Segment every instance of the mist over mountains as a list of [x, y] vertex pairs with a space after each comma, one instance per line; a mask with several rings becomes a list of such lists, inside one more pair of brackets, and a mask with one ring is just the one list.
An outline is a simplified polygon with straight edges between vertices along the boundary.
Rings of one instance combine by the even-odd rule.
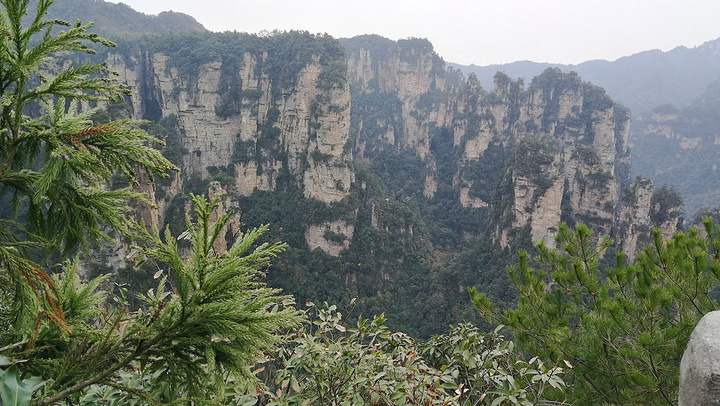
[[492, 78], [498, 70], [513, 78], [523, 77], [528, 81], [549, 67], [557, 67], [565, 71], [575, 71], [584, 79], [604, 88], [612, 98], [630, 108], [635, 116], [647, 113], [659, 105], [672, 104], [679, 108], [687, 107], [690, 102], [704, 92], [709, 84], [717, 80], [720, 73], [720, 39], [714, 39], [694, 48], [678, 47], [670, 51], [650, 50], [620, 58], [614, 61], [594, 60], [575, 65], [568, 65], [520, 61], [507, 64], [483, 66], [472, 65], [468, 66], [448, 63], [448, 66], [461, 70], [464, 74], [475, 73], [482, 85], [487, 87], [492, 85]]
[[692, 217], [699, 209], [716, 206], [720, 188], [716, 163], [719, 150], [715, 138], [720, 132], [716, 122], [720, 109], [717, 100], [717, 82], [720, 77], [720, 39], [715, 39], [693, 48], [679, 47], [667, 52], [651, 50], [624, 57], [611, 62], [602, 60], [590, 61], [575, 65], [562, 65], [522, 61], [500, 65], [483, 66], [448, 64], [466, 74], [475, 73], [483, 86], [491, 86], [495, 72], [501, 71], [514, 78], [530, 79], [549, 67], [557, 67], [565, 71], [575, 71], [584, 79], [604, 88], [612, 98], [629, 108], [633, 117], [629, 139], [632, 150], [631, 176], [646, 176], [659, 185], [667, 184], [683, 194], [685, 215]]

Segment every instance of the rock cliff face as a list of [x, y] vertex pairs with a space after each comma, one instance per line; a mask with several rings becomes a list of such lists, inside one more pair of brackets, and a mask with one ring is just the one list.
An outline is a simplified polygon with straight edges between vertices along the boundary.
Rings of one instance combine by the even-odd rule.
[[[186, 152], [182, 158], [182, 180], [197, 176], [206, 180], [221, 172], [233, 178], [232, 185], [225, 186], [229, 195], [247, 196], [258, 190], [272, 191], [291, 185], [302, 190], [304, 197], [328, 204], [339, 202], [346, 198], [354, 181], [350, 133], [350, 115], [351, 99], [346, 70], [328, 80], [328, 69], [346, 66], [342, 55], [334, 59], [320, 53], [313, 54], [301, 61], [284, 61], [289, 64], [302, 65], [290, 82], [286, 83], [266, 70], [270, 52], [245, 52], [232, 58], [241, 61], [228, 68], [222, 57], [196, 66], [191, 74], [182, 71], [171, 57], [165, 53], [146, 50], [138, 54], [126, 55], [110, 54], [107, 60], [109, 68], [118, 72], [133, 94], [130, 102], [136, 118], [155, 118], [174, 116], [182, 149]], [[310, 237], [315, 233], [308, 229], [308, 244], [325, 249], [327, 244]], [[348, 239], [352, 237], [352, 227], [340, 227], [339, 231]], [[313, 225], [325, 229], [335, 223]], [[165, 193], [169, 201], [177, 193]]]
[[[417, 106], [423, 95], [445, 88], [444, 65], [437, 55], [432, 51], [432, 46], [426, 40], [403, 40], [397, 43], [384, 44], [385, 49], [376, 49], [381, 55], [361, 46], [348, 53], [349, 77], [357, 94], [367, 94], [376, 92], [382, 94], [393, 94], [400, 106], [396, 119], [401, 120], [402, 126], [389, 129], [391, 133], [384, 138], [401, 149], [411, 149], [424, 160], [430, 153], [430, 132], [427, 123], [431, 121], [442, 127], [449, 118], [445, 109], [435, 109], [429, 117], [418, 118]], [[350, 41], [357, 43], [361, 42], [362, 37]], [[357, 152], [364, 155], [362, 149]]]
[[650, 216], [651, 203], [653, 192], [653, 183], [648, 179], [638, 179], [634, 184], [625, 189], [623, 199], [624, 204], [621, 208], [618, 218], [619, 229], [623, 231], [618, 235], [621, 249], [628, 254], [628, 259], [631, 260], [635, 257], [636, 250], [640, 248], [642, 243], [648, 243], [650, 237], [649, 233], [652, 226], [652, 222]]
[[[584, 82], [575, 74], [549, 69], [527, 85], [498, 72], [491, 93], [484, 90], [474, 76], [465, 79], [458, 73], [448, 69], [427, 40], [412, 39], [393, 42], [374, 35], [342, 40], [345, 55], [313, 45], [310, 52], [291, 52], [278, 64], [283, 47], [248, 48], [235, 54], [222, 53], [189, 69], [179, 64], [175, 53], [150, 48], [132, 55], [109, 54], [108, 64], [133, 91], [131, 106], [137, 118], [174, 117], [182, 151], [182, 176], [156, 200], [164, 208], [182, 188], [182, 180], [230, 178], [222, 186], [228, 196], [250, 196], [255, 191], [275, 191], [295, 187], [306, 198], [329, 205], [348, 202], [355, 179], [353, 159], [371, 164], [394, 154], [419, 160], [417, 183], [423, 197], [432, 200], [440, 190], [463, 208], [485, 213], [485, 228], [502, 248], [522, 236], [551, 244], [559, 221], [588, 223], [600, 236], [647, 228], [648, 202], [642, 185], [628, 192], [639, 193], [628, 208], [622, 208], [621, 185], [627, 180], [629, 161], [628, 146], [629, 112], [609, 99], [602, 89]], [[310, 249], [318, 248], [335, 257], [350, 246], [355, 228], [354, 214], [309, 221], [303, 233]], [[622, 248], [637, 247], [637, 241], [625, 234]], [[471, 239], [484, 231], [463, 229], [463, 236]], [[656, 133], [662, 133], [663, 120], [657, 119]], [[310, 38], [309, 42], [328, 39]]]
[[349, 74], [355, 103], [354, 118], [355, 155], [360, 158], [372, 158], [378, 153], [387, 149], [410, 151], [422, 159], [428, 168], [424, 185], [424, 196], [432, 199], [437, 189], [437, 180], [434, 175], [434, 158], [430, 150], [434, 128], [450, 125], [453, 117], [443, 93], [448, 87], [444, 63], [427, 40], [412, 39], [395, 42], [375, 36], [362, 36], [342, 41], [347, 52]]
[[[630, 120], [628, 111], [611, 100], [602, 89], [582, 81], [576, 74], [550, 69], [534, 79], [527, 89], [522, 81], [514, 81], [499, 72], [492, 92], [486, 92], [472, 74], [466, 81], [444, 67], [444, 63], [432, 50], [432, 46], [421, 40], [406, 40], [395, 43], [372, 35], [345, 40], [354, 102], [352, 131], [356, 139], [356, 156], [370, 161], [388, 151], [420, 157], [425, 167], [424, 197], [432, 198], [444, 181], [438, 168], [452, 167], [451, 188], [458, 202], [465, 208], [491, 211], [488, 227], [493, 230], [493, 238], [504, 247], [521, 231], [534, 240], [543, 240], [552, 245], [556, 225], [561, 221], [587, 223], [600, 235], [614, 234], [622, 204], [620, 200], [622, 184], [627, 181], [629, 165], [628, 137]], [[452, 138], [451, 153], [443, 153], [441, 146], [442, 137]], [[640, 204], [650, 204], [641, 199]]]
[[[477, 286], [504, 303], [514, 300], [504, 271], [517, 248], [532, 248], [532, 242], [542, 240], [552, 246], [558, 222], [587, 223], [599, 236], [610, 235], [631, 256], [652, 225], [672, 234], [680, 217], [677, 197], [667, 188], [654, 189], [648, 180], [627, 185], [629, 112], [609, 99], [603, 90], [581, 80], [576, 74], [549, 69], [528, 84], [497, 73], [492, 91], [483, 89], [474, 75], [467, 78], [446, 67], [427, 40], [410, 39], [396, 42], [370, 35], [341, 41], [305, 33], [278, 33], [264, 37], [227, 33], [149, 41], [137, 51], [107, 55], [108, 67], [117, 71], [134, 93], [128, 103], [135, 117], [152, 121], [148, 128], [167, 141], [164, 153], [182, 167], [182, 173], [169, 180], [143, 186], [160, 209], [152, 220], [167, 224], [176, 235], [182, 232], [183, 220], [191, 205], [188, 195], [204, 193], [218, 199], [221, 213], [236, 212], [225, 236], [214, 249], [224, 251], [241, 228], [270, 223], [267, 240], [288, 242], [288, 253], [278, 258], [279, 272], [268, 272], [267, 282], [304, 300], [336, 302], [357, 296], [359, 314], [394, 313], [402, 330], [425, 335], [442, 332], [456, 314], [474, 314], [465, 297], [468, 287]], [[121, 249], [97, 258], [113, 267], [125, 257]]]
[[[110, 55], [108, 67], [119, 72], [122, 80], [133, 90], [132, 105], [136, 114], [144, 113], [158, 105], [163, 116], [176, 115], [183, 148], [190, 152], [183, 159], [183, 173], [209, 177], [208, 167], [232, 167], [245, 176], [238, 176], [237, 187], [244, 194], [250, 194], [255, 187], [261, 190], [273, 190], [278, 175], [282, 169], [287, 170], [303, 188], [305, 196], [328, 203], [342, 200], [347, 194], [354, 179], [351, 167], [351, 153], [345, 146], [349, 143], [350, 97], [348, 85], [323, 91], [318, 88], [318, 77], [322, 70], [318, 57], [301, 70], [295, 86], [283, 90], [282, 99], [273, 100], [271, 90], [274, 85], [269, 76], [257, 70], [262, 60], [249, 53], [243, 55], [242, 70], [232, 73], [238, 76], [244, 85], [239, 91], [252, 89], [257, 100], [242, 99], [242, 107], [234, 114], [224, 117], [219, 116], [216, 111], [222, 97], [219, 91], [222, 62], [218, 61], [200, 66], [198, 75], [191, 79], [179, 74], [177, 69], [169, 65], [167, 55], [155, 53], [144, 53], [139, 59], [133, 58], [129, 61], [118, 55]], [[242, 147], [241, 142], [257, 144], [260, 137], [276, 136], [281, 150], [278, 156], [264, 156], [266, 161], [236, 162], [233, 152]], [[264, 164], [268, 167], [264, 172], [257, 168]]]
[[664, 239], [670, 239], [682, 225], [682, 200], [678, 192], [665, 186], [654, 190], [652, 180], [638, 177], [635, 183], [626, 188], [623, 193], [616, 229], [616, 238], [619, 243], [619, 247], [626, 253], [629, 260], [634, 259], [636, 252], [641, 249], [644, 244], [652, 243], [652, 236], [651, 229], [656, 228], [660, 229]]
[[[628, 162], [627, 140], [629, 119], [628, 112], [614, 104], [601, 89], [583, 82], [574, 74], [564, 74], [557, 70], [549, 70], [534, 79], [527, 90], [523, 90], [523, 83], [511, 81], [501, 73], [496, 76], [495, 87], [490, 96], [480, 100], [474, 109], [481, 121], [486, 121], [476, 138], [484, 139], [482, 146], [497, 143], [509, 147], [512, 155], [505, 170], [512, 180], [514, 198], [502, 209], [506, 219], [496, 236], [506, 247], [508, 232], [526, 226], [533, 241], [543, 240], [552, 245], [556, 223], [562, 221], [587, 223], [601, 235], [609, 234], [614, 223], [623, 175], [618, 173]], [[478, 142], [472, 144], [472, 153], [464, 156], [484, 158], [485, 150], [478, 151]], [[471, 167], [474, 160], [468, 159], [465, 165]], [[490, 111], [490, 115], [480, 116], [483, 110]], [[473, 172], [461, 173], [461, 180]]]

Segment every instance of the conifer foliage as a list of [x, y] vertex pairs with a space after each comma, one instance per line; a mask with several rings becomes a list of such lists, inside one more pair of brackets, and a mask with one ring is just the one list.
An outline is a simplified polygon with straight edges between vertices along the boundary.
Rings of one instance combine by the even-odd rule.
[[69, 331], [57, 303], [57, 290], [41, 267], [30, 260], [29, 250], [41, 249], [45, 257], [57, 252], [67, 255], [79, 247], [87, 251], [90, 244], [107, 238], [101, 226], [127, 234], [131, 221], [126, 215], [130, 200], [143, 198], [128, 188], [110, 191], [103, 187], [114, 173], [119, 172], [135, 183], [136, 167], [153, 176], [174, 168], [159, 152], [147, 144], [159, 142], [137, 128], [138, 122], [116, 121], [100, 126], [93, 126], [88, 113], [77, 114], [79, 104], [118, 99], [129, 93], [126, 87], [112, 78], [112, 73], [102, 64], [72, 62], [73, 55], [96, 52], [88, 45], [115, 46], [87, 30], [92, 26], [45, 19], [53, 0], [38, 0], [36, 9], [29, 14], [29, 0], [2, 0], [0, 12], [0, 185], [3, 195], [12, 196], [12, 214], [4, 209], [0, 224], [0, 265], [2, 272], [3, 287], [10, 287], [6, 294], [13, 298], [12, 317], [15, 328], [27, 335], [36, 323], [37, 310]]
[[[213, 372], [220, 377], [229, 375], [236, 379], [252, 380], [253, 376], [248, 370], [262, 350], [270, 350], [281, 341], [279, 332], [299, 325], [300, 315], [293, 307], [294, 303], [290, 296], [279, 296], [279, 289], [269, 289], [261, 280], [266, 276], [262, 270], [287, 246], [282, 243], [255, 243], [269, 229], [266, 225], [239, 235], [235, 243], [226, 253], [216, 254], [214, 248], [217, 238], [223, 238], [232, 213], [223, 214], [217, 221], [211, 221], [217, 208], [217, 201], [210, 203], [203, 197], [193, 197], [197, 222], [195, 226], [187, 220], [188, 232], [180, 236], [193, 242], [188, 258], [184, 259], [173, 236], [166, 230], [164, 243], [155, 233], [147, 234], [150, 245], [139, 250], [148, 257], [166, 264], [169, 275], [161, 281], [157, 291], [140, 298], [155, 311], [149, 317], [148, 324], [157, 324], [159, 339], [150, 356], [153, 360], [152, 372], [163, 371], [166, 375], [183, 378], [177, 384], [185, 392], [202, 396], [203, 392], [196, 389], [206, 386], [207, 374]], [[163, 291], [167, 279], [172, 280], [173, 293]]]
[[527, 252], [521, 252], [518, 267], [509, 268], [508, 273], [517, 289], [519, 298], [518, 309], [494, 311], [492, 305], [484, 295], [471, 290], [472, 299], [476, 307], [487, 316], [512, 328], [521, 349], [537, 355], [548, 362], [567, 361], [574, 367], [566, 377], [570, 399], [581, 404], [597, 402], [604, 404], [677, 404], [678, 374], [680, 361], [692, 330], [703, 315], [720, 307], [716, 289], [720, 281], [720, 228], [714, 227], [710, 218], [705, 218], [703, 233], [695, 227], [666, 241], [659, 229], [653, 230], [653, 243], [646, 246], [633, 263], [626, 264], [622, 254], [618, 253], [616, 267], [601, 269], [598, 261], [612, 242], [607, 236], [599, 242], [586, 226], [580, 224], [573, 230], [563, 223], [556, 238], [558, 249], [551, 249], [541, 242], [537, 245], [539, 269], [529, 267]]
[[[73, 263], [66, 263], [65, 272], [53, 277], [69, 334], [56, 323], [43, 323], [30, 343], [21, 341], [1, 349], [5, 360], [25, 359], [17, 366], [29, 376], [43, 378], [47, 384], [39, 390], [37, 405], [48, 405], [67, 398], [84, 399], [104, 389], [106, 395], [124, 401], [134, 398], [166, 404], [178, 401], [198, 400], [214, 404], [223, 404], [225, 387], [228, 382], [249, 382], [255, 379], [248, 369], [263, 350], [271, 350], [280, 340], [279, 331], [297, 326], [300, 318], [290, 297], [280, 296], [278, 290], [268, 288], [259, 280], [265, 276], [261, 270], [286, 246], [282, 244], [256, 244], [257, 239], [266, 231], [266, 227], [251, 230], [241, 235], [227, 253], [215, 254], [213, 246], [217, 238], [223, 238], [229, 215], [220, 216], [216, 222], [210, 220], [218, 204], [194, 197], [196, 224], [187, 219], [188, 231], [180, 237], [191, 240], [192, 246], [185, 257], [179, 252], [177, 240], [167, 232], [164, 241], [157, 236], [157, 229], [146, 233], [142, 225], [137, 230], [146, 237], [146, 245], [136, 248], [139, 255], [163, 268], [157, 271], [158, 287], [139, 297], [145, 306], [132, 312], [123, 295], [113, 295], [100, 288], [108, 277], [102, 276], [87, 283], [80, 281]], [[3, 331], [3, 340], [13, 337], [13, 331]]]

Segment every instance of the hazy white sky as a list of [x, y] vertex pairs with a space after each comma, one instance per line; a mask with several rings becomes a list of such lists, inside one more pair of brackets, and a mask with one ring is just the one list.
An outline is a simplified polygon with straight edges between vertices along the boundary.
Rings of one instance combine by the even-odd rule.
[[613, 59], [650, 49], [669, 50], [681, 45], [692, 47], [720, 37], [720, 0], [404, 0], [252, 0], [120, 0], [146, 15], [171, 10], [191, 15], [211, 31], [233, 30], [254, 33], [264, 30], [305, 30], [315, 33], [327, 33], [337, 37], [350, 37], [363, 34], [378, 34], [395, 40], [410, 37], [428, 38], [434, 45], [436, 52], [447, 61], [465, 64], [485, 65], [523, 60], [573, 64], [592, 59]]

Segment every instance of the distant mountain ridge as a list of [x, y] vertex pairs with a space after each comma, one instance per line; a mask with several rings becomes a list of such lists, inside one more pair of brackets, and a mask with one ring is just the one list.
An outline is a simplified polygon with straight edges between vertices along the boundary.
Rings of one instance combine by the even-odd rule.
[[157, 15], [149, 15], [136, 11], [124, 3], [112, 3], [101, 0], [57, 0], [50, 9], [50, 17], [74, 22], [79, 19], [83, 23], [94, 22], [95, 26], [91, 30], [110, 38], [133, 38], [149, 34], [174, 34], [184, 32], [206, 32], [206, 28], [194, 18], [186, 14], [170, 11], [164, 11]]
[[[585, 80], [604, 88], [612, 98], [630, 108], [634, 116], [650, 112], [659, 105], [672, 104], [679, 108], [687, 107], [693, 99], [704, 92], [709, 84], [720, 78], [720, 38], [693, 48], [681, 46], [667, 52], [652, 50], [642, 52], [613, 61], [595, 60], [573, 65], [520, 61], [507, 64], [498, 64], [483, 66], [447, 63], [447, 66], [459, 70], [465, 74], [475, 73], [484, 89], [492, 89], [495, 72], [502, 71], [513, 79], [522, 77], [528, 82], [549, 67], [556, 67], [565, 72], [575, 71]], [[53, 17], [72, 21], [79, 19], [83, 22], [95, 22], [98, 32], [111, 38], [132, 38], [150, 34], [171, 34], [185, 32], [207, 32], [204, 26], [187, 14], [170, 11], [163, 12], [156, 16], [144, 14], [123, 3], [112, 3], [101, 0], [58, 0], [51, 9]]]
[[650, 50], [620, 58], [614, 61], [594, 60], [575, 65], [569, 65], [520, 61], [506, 64], [483, 66], [472, 65], [468, 66], [451, 63], [447, 65], [461, 71], [465, 74], [474, 73], [485, 88], [491, 88], [495, 72], [501, 71], [513, 78], [525, 78], [527, 82], [549, 67], [556, 67], [566, 72], [575, 71], [584, 79], [604, 88], [612, 98], [630, 108], [634, 116], [650, 112], [654, 108], [661, 105], [672, 104], [679, 108], [687, 106], [698, 95], [702, 94], [709, 84], [720, 78], [720, 38], [693, 48], [681, 46], [670, 51]]

